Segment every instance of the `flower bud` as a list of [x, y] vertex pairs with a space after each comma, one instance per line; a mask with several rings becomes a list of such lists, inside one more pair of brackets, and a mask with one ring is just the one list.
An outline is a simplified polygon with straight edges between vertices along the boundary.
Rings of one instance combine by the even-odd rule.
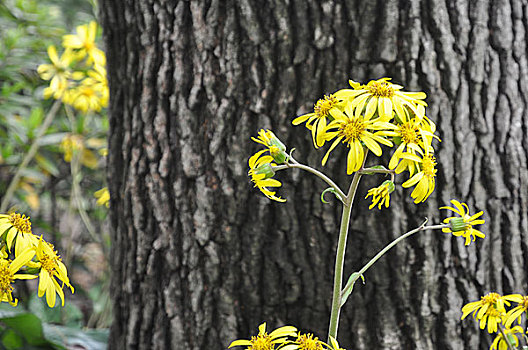
[[270, 143], [271, 147], [275, 146], [276, 147], [281, 151], [283, 152], [286, 151], [286, 146], [277, 138], [273, 132], [269, 131]]
[[389, 195], [390, 194], [395, 191], [395, 187], [394, 183], [390, 180], [387, 180], [382, 183], [382, 186], [387, 186], [388, 190]]
[[449, 220], [449, 225], [452, 232], [454, 232], [465, 231], [468, 227], [468, 223], [464, 221], [464, 218], [460, 217], [454, 217]]
[[263, 174], [265, 175], [264, 179], [267, 179], [273, 177], [275, 174], [275, 172], [272, 167], [270, 163], [266, 163], [261, 165], [256, 169], [255, 170], [255, 174]]
[[277, 146], [273, 145], [269, 147], [270, 153], [270, 154], [273, 158], [276, 163], [277, 161], [277, 164], [283, 164], [285, 161], [287, 157], [287, 154]]

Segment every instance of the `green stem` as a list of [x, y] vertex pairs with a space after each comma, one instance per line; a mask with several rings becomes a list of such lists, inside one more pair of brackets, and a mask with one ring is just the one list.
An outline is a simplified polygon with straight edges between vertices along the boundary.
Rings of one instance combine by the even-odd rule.
[[499, 328], [501, 335], [502, 333], [503, 338], [507, 345], [508, 349], [509, 350], [515, 350], [515, 347], [511, 344], [509, 339], [504, 332], [503, 328], [501, 324], [498, 324], [498, 328]]
[[275, 171], [291, 168], [298, 168], [305, 171], [312, 173], [320, 178], [330, 186], [335, 189], [341, 201], [343, 202], [346, 200], [346, 196], [342, 190], [340, 189], [338, 185], [327, 176], [321, 172], [315, 169], [303, 164], [299, 163], [291, 158], [289, 159], [292, 160], [292, 163], [288, 163], [284, 165], [274, 166], [273, 169]]
[[428, 230], [441, 229], [447, 227], [447, 225], [443, 224], [429, 226], [425, 226], [427, 218], [419, 227], [410, 231], [399, 237], [394, 240], [383, 249], [364, 266], [358, 273], [359, 276], [363, 275], [366, 271], [390, 249], [401, 241], [414, 234], [418, 232]]
[[57, 113], [62, 102], [61, 100], [56, 100], [49, 111], [44, 120], [36, 135], [34, 140], [25, 156], [20, 164], [17, 169], [15, 174], [10, 183], [0, 205], [0, 214], [5, 212], [17, 186], [21, 176], [24, 170], [35, 155], [39, 147], [39, 142], [42, 137], [45, 133], [51, 124], [54, 118]]
[[[355, 173], [349, 189], [349, 191], [343, 203], [343, 208], [336, 258], [334, 276], [334, 283], [332, 303], [329, 330], [329, 338], [331, 336], [337, 339], [337, 334], [341, 305], [341, 294], [343, 274], [343, 270], [345, 251], [349, 225], [350, 217], [352, 206], [362, 173], [361, 174], [361, 169]], [[364, 162], [366, 161], [367, 155], [365, 154]]]

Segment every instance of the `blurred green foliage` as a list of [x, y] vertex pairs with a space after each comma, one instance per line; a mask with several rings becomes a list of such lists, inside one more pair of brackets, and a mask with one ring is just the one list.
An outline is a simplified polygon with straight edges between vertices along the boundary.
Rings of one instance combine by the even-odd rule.
[[[97, 205], [93, 193], [105, 186], [105, 161], [104, 152], [108, 122], [105, 110], [97, 114], [81, 114], [62, 106], [50, 126], [38, 141], [38, 151], [21, 173], [21, 177], [8, 208], [31, 216], [34, 234], [43, 235], [58, 247], [76, 289], [75, 295], [66, 294], [66, 307], [49, 309], [43, 300], [35, 296], [35, 286], [28, 282], [27, 287], [15, 291], [23, 305], [18, 306], [16, 313], [7, 315], [0, 311], [0, 340], [3, 347], [11, 349], [42, 344], [58, 349], [65, 344], [55, 340], [68, 333], [83, 327], [108, 327], [110, 320], [108, 300], [108, 272], [107, 263], [109, 241], [106, 218], [108, 208]], [[94, 20], [95, 2], [86, 0], [1, 0], [0, 5], [0, 199], [2, 199], [22, 160], [26, 155], [54, 101], [43, 99], [43, 90], [48, 84], [37, 75], [37, 66], [49, 62], [47, 47], [53, 45], [60, 49], [63, 35], [75, 32], [75, 26]], [[74, 134], [87, 142], [85, 146], [96, 158], [95, 166], [84, 166], [79, 158], [68, 162], [64, 160], [64, 147], [60, 147], [65, 137]], [[47, 329], [56, 336], [53, 343], [44, 338], [42, 329]], [[105, 339], [104, 332], [92, 339], [95, 344]], [[67, 326], [74, 330], [63, 330], [59, 325]], [[41, 321], [57, 326], [42, 326]]]

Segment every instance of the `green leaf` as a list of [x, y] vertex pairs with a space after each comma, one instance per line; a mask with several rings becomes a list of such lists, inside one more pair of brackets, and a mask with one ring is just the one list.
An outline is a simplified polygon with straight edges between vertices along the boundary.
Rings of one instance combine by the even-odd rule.
[[25, 313], [9, 317], [5, 317], [0, 319], [1, 322], [15, 332], [24, 339], [31, 345], [47, 345], [48, 343], [44, 336], [41, 322], [38, 317], [32, 314]]
[[23, 339], [12, 330], [8, 328], [2, 336], [2, 345], [8, 350], [13, 350], [20, 349], [23, 347], [24, 343]]
[[58, 343], [68, 349], [75, 348], [80, 348], [88, 350], [102, 350], [107, 348], [109, 330], [105, 329], [83, 330], [75, 328], [48, 324], [44, 324], [44, 331], [48, 339]]

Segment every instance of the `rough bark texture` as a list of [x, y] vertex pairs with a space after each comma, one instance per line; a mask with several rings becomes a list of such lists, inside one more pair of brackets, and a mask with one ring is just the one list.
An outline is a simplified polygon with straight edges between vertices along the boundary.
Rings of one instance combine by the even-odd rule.
[[[528, 178], [527, 167], [528, 89], [527, 54], [528, 6], [525, 0], [469, 1], [465, 0], [363, 1], [216, 1], [100, 0], [101, 16], [107, 50], [111, 97], [110, 116], [109, 187], [112, 195], [111, 206], [114, 321], [111, 333], [110, 349], [224, 349], [232, 339], [248, 338], [265, 319], [270, 327], [292, 324], [326, 338], [340, 205], [322, 205], [318, 196], [325, 187], [317, 178], [295, 171], [278, 173], [284, 185], [278, 192], [289, 201], [283, 205], [266, 199], [248, 183], [247, 158], [259, 148], [249, 140], [262, 127], [271, 128], [290, 147], [296, 147], [298, 160], [319, 167], [324, 151], [314, 151], [306, 128], [290, 126], [293, 117], [309, 110], [320, 96], [346, 86], [349, 78], [361, 82], [389, 75], [408, 89], [428, 92], [428, 116], [437, 123], [442, 143], [437, 147], [439, 167], [436, 192], [424, 205], [414, 206], [407, 190], [397, 189], [389, 211], [368, 211], [368, 203], [362, 200], [355, 203], [345, 269], [347, 275], [360, 267], [390, 240], [420, 223], [425, 215], [434, 222], [441, 220], [437, 207], [456, 197], [485, 212], [487, 238], [466, 248], [462, 241], [440, 233], [420, 233], [394, 249], [366, 275], [366, 285], [359, 284], [342, 312], [339, 335], [341, 346], [352, 349], [486, 349], [492, 337], [480, 332], [472, 319], [460, 321], [460, 306], [490, 291], [526, 293], [528, 258]], [[335, 175], [344, 188], [348, 182], [342, 151], [336, 151], [324, 172]], [[372, 177], [363, 181], [358, 198], [381, 179]]]

